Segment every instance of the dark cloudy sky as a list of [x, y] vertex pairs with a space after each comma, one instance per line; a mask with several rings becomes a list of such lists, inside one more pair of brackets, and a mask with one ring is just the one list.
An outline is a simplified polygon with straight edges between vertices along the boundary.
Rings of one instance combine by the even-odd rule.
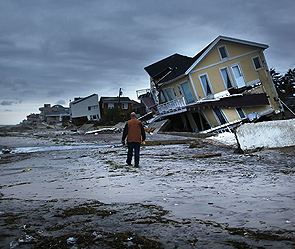
[[39, 113], [39, 109], [44, 103], [68, 105], [74, 97], [84, 97], [96, 93], [100, 96], [117, 96], [120, 86], [123, 90], [124, 95], [136, 100], [136, 90], [149, 87], [149, 77], [143, 68], [159, 60], [176, 53], [193, 56], [218, 36], [222, 35], [266, 44], [270, 46], [265, 52], [268, 66], [276, 68], [278, 72], [284, 73], [290, 68], [295, 68], [295, 46], [295, 1], [283, 0], [279, 1], [269, 0], [202, 0], [145, 0], [12, 0], [0, 0], [0, 124], [15, 124], [20, 122], [30, 113]]

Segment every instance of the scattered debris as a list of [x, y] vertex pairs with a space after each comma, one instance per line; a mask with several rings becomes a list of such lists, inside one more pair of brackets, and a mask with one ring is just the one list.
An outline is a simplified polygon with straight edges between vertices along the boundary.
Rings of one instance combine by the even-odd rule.
[[199, 140], [195, 140], [191, 142], [190, 143], [189, 149], [190, 148], [202, 148], [206, 146]]
[[77, 239], [73, 237], [69, 237], [67, 240], [67, 244], [75, 244], [77, 241]]
[[11, 149], [10, 149], [4, 148], [6, 149], [2, 149], [2, 153], [5, 154], [9, 154], [11, 151]]
[[216, 157], [221, 156], [221, 153], [209, 153], [205, 154], [197, 154], [192, 157], [196, 158], [205, 158]]

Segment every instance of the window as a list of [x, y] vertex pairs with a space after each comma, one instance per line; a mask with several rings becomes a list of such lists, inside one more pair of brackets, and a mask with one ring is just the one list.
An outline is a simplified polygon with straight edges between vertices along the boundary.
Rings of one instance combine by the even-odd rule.
[[252, 58], [252, 59], [254, 66], [254, 67], [256, 71], [262, 69], [263, 68], [261, 60], [259, 56], [255, 57]]
[[113, 109], [114, 107], [114, 103], [108, 103], [108, 109]]
[[242, 108], [236, 108], [236, 110], [238, 114], [241, 119], [246, 118], [246, 114], [244, 112]]
[[95, 106], [88, 106], [88, 109], [89, 111], [98, 109], [98, 105], [93, 105]]
[[240, 88], [245, 86], [245, 80], [243, 75], [242, 70], [239, 63], [236, 64], [232, 65], [231, 64], [231, 68], [234, 79], [237, 87]]
[[99, 120], [98, 115], [90, 115], [90, 120], [98, 120], [98, 118]]
[[209, 79], [207, 74], [203, 75], [202, 76], [201, 74], [200, 79], [204, 92], [206, 97], [207, 96], [213, 94], [213, 93]]
[[126, 110], [127, 108], [128, 110], [128, 103], [121, 103], [121, 108]]
[[164, 93], [167, 100], [168, 101], [170, 101], [174, 99], [176, 95], [174, 90], [173, 87], [168, 88], [164, 89]]
[[229, 58], [228, 52], [227, 51], [226, 46], [220, 46], [222, 47], [218, 47], [219, 54], [222, 60]]
[[192, 94], [190, 86], [188, 82], [185, 82], [178, 85], [179, 92], [183, 97], [184, 95], [185, 100], [187, 104], [195, 102], [195, 100], [193, 94]]
[[226, 89], [229, 89], [233, 87], [233, 85], [230, 77], [229, 72], [227, 68], [224, 68], [220, 69], [220, 71], [223, 81], [225, 85]]
[[225, 115], [221, 109], [217, 107], [213, 107], [212, 109], [219, 122], [220, 125], [228, 123], [227, 119]]

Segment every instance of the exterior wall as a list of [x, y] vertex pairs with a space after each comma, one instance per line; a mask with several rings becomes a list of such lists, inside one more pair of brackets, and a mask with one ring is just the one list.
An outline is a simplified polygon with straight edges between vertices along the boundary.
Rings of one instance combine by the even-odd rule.
[[[240, 66], [245, 82], [245, 86], [252, 86], [257, 83], [261, 83], [261, 86], [257, 86], [248, 93], [261, 93], [266, 92], [269, 97], [270, 105], [248, 107], [242, 108], [245, 114], [248, 115], [254, 112], [260, 114], [270, 113], [272, 109], [279, 113], [280, 106], [278, 101], [276, 101], [278, 95], [272, 82], [268, 67], [264, 56], [262, 48], [239, 43], [220, 40], [198, 63], [191, 71], [189, 74], [168, 84], [163, 85], [160, 90], [162, 95], [164, 89], [172, 87], [176, 95], [175, 99], [182, 96], [179, 90], [178, 85], [185, 82], [189, 83], [192, 94], [196, 104], [196, 102], [205, 98], [217, 98], [229, 93], [221, 75], [220, 69], [227, 68], [229, 76], [234, 88], [238, 88], [231, 67], [236, 64]], [[202, 112], [212, 128], [220, 125], [219, 121], [216, 117], [211, 108], [205, 107]], [[226, 119], [230, 122], [236, 121], [241, 119], [235, 108], [220, 108], [225, 115]], [[209, 80], [213, 94], [209, 96], [206, 96], [199, 77], [206, 74]], [[218, 48], [222, 46], [226, 46], [229, 57], [224, 59], [221, 59]], [[253, 58], [259, 56], [261, 60], [262, 68], [260, 69], [255, 69]], [[195, 122], [190, 122], [191, 126]]]
[[[265, 81], [265, 77], [258, 78], [261, 73], [258, 74], [255, 70], [253, 63], [252, 58], [256, 56], [261, 56], [261, 61], [265, 62], [265, 60], [262, 51], [252, 47], [237, 45], [230, 43], [226, 43], [220, 42], [216, 44], [216, 45], [191, 72], [191, 78], [195, 86], [199, 99], [205, 98], [205, 96], [199, 77], [200, 75], [207, 74], [213, 90], [215, 94], [226, 90], [221, 74], [219, 69], [227, 67], [230, 75], [231, 80], [234, 86], [236, 86], [232, 72], [230, 66], [234, 64], [239, 63], [241, 67], [246, 83], [246, 85], [250, 85], [259, 81]], [[221, 60], [217, 47], [225, 45], [227, 49], [230, 58], [225, 60]], [[267, 66], [264, 62], [264, 69], [258, 71], [263, 71]], [[270, 83], [272, 82], [267, 82], [266, 85]], [[272, 86], [273, 90], [275, 88]]]
[[47, 123], [57, 123], [61, 121], [59, 116], [47, 116]]
[[[100, 118], [101, 118], [99, 105], [98, 100], [98, 95], [95, 94], [95, 95], [88, 97], [85, 98], [76, 103], [75, 102], [71, 102], [70, 104], [71, 114], [72, 118], [85, 117], [87, 117], [89, 121], [91, 119], [90, 117], [94, 115], [96, 115]], [[92, 107], [93, 106], [97, 106], [97, 109], [90, 109], [89, 111], [88, 107]]]
[[[132, 111], [132, 104], [130, 103], [125, 103], [123, 104], [128, 104], [128, 109], [122, 109], [122, 106], [123, 102], [120, 103], [120, 104], [117, 102], [115, 102], [111, 104], [114, 104], [114, 108], [118, 108], [120, 110], [120, 114], [125, 116], [131, 113]], [[104, 114], [105, 110], [108, 110], [109, 109], [108, 104], [110, 103], [103, 103], [102, 110], [103, 108], [102, 112], [102, 116]]]
[[175, 98], [184, 97], [184, 96], [180, 94], [178, 86], [179, 85], [183, 83], [188, 82], [190, 86], [190, 88], [196, 102], [198, 99], [199, 98], [195, 95], [195, 91], [194, 87], [191, 82], [188, 76], [185, 76], [169, 84], [164, 85], [164, 86], [160, 89], [164, 91], [166, 89], [172, 87], [174, 90], [176, 94]]
[[235, 108], [224, 108], [222, 109], [224, 113], [229, 121], [230, 122], [235, 121], [240, 119], [240, 118]]

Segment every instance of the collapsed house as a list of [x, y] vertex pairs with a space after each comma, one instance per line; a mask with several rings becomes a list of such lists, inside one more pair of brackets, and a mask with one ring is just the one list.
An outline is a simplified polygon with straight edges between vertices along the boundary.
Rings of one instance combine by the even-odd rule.
[[76, 125], [80, 125], [90, 120], [98, 120], [102, 117], [101, 116], [98, 99], [98, 95], [96, 94], [92, 94], [92, 95], [82, 98], [75, 98], [73, 102], [72, 100], [70, 103], [70, 113], [72, 122]]
[[219, 36], [207, 46], [203, 50], [193, 57], [184, 56], [176, 53], [170, 56], [144, 68], [150, 77], [150, 88], [137, 91], [137, 96], [146, 106], [150, 114], [148, 123], [163, 119], [170, 119], [172, 124], [182, 126], [181, 129], [199, 132], [217, 132], [230, 129], [240, 124], [245, 120], [251, 121], [263, 118], [268, 118], [283, 111], [267, 65], [263, 51], [268, 48], [268, 45], [223, 36]]

